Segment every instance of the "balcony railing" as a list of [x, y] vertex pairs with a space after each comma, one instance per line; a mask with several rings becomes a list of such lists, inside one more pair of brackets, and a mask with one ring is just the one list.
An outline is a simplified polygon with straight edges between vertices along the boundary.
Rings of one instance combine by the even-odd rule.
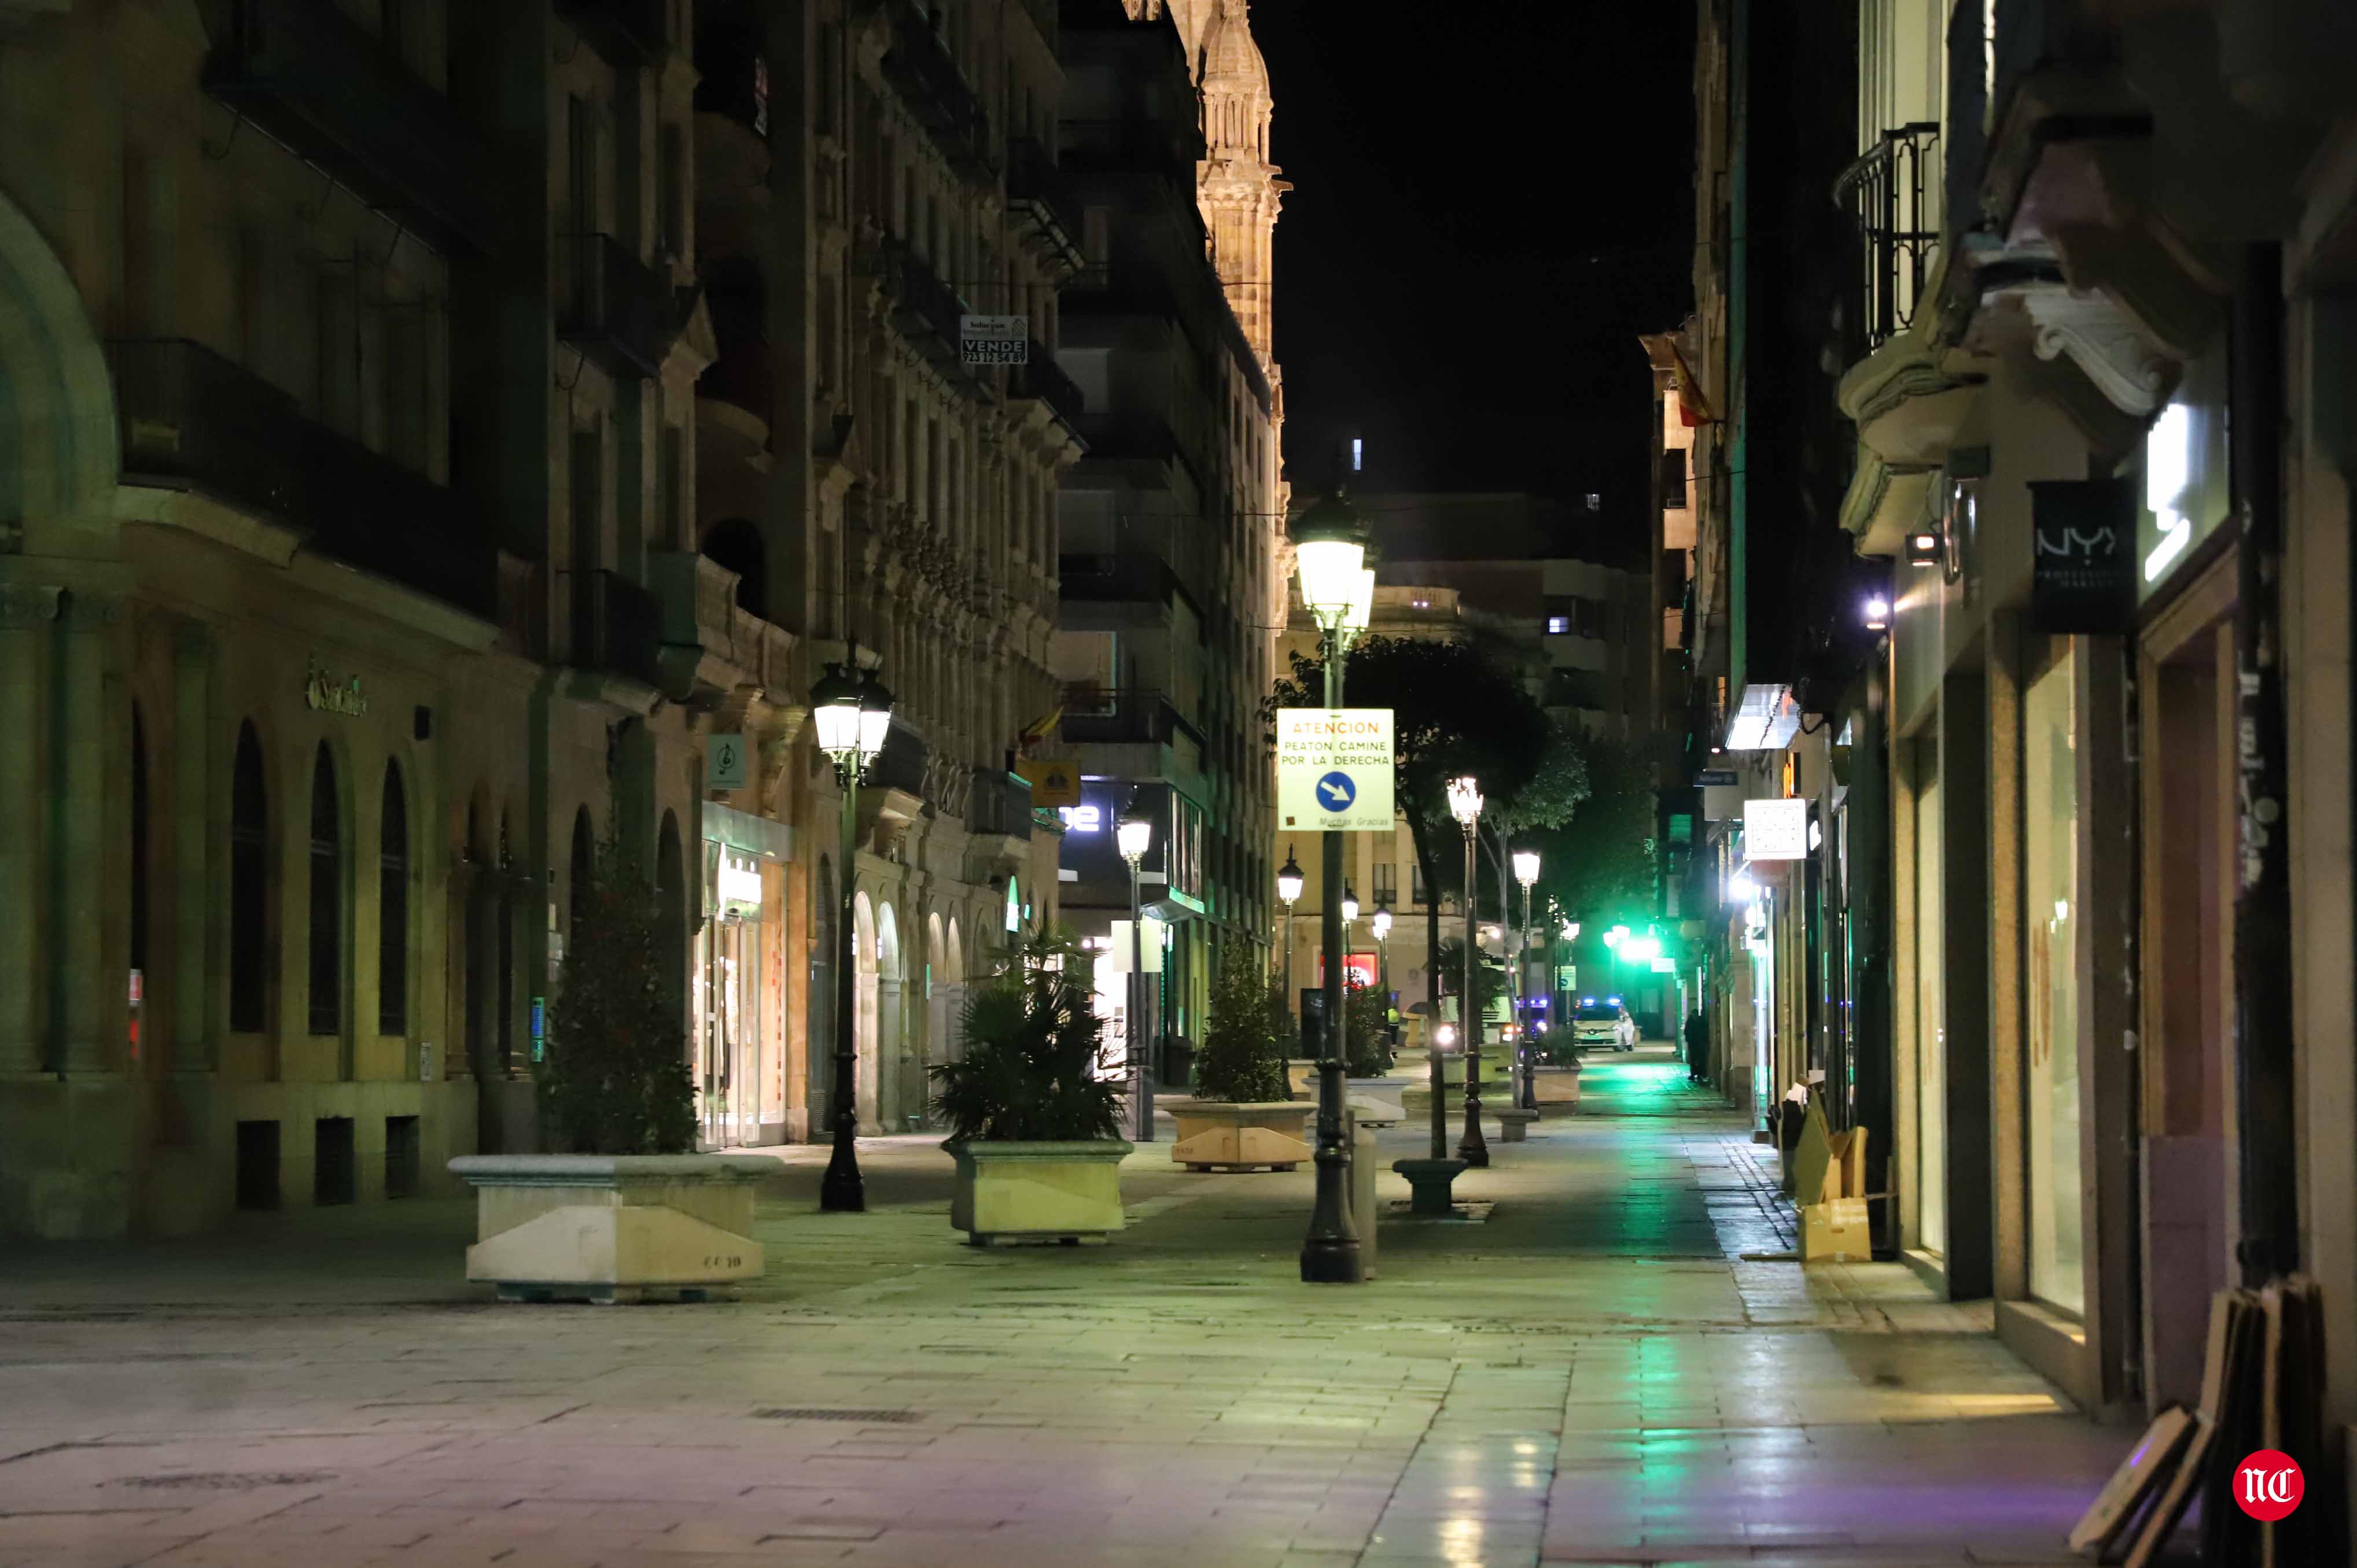
[[1060, 730], [1067, 740], [1078, 744], [1164, 744], [1181, 733], [1201, 746], [1204, 736], [1197, 726], [1182, 716], [1165, 693], [1154, 690], [1074, 685], [1067, 687]]
[[993, 179], [997, 173], [987, 121], [981, 101], [965, 79], [947, 44], [914, 0], [887, 0], [892, 27], [890, 44], [880, 64], [884, 74], [951, 163], [969, 179]]
[[976, 834], [992, 834], [1022, 840], [1030, 839], [1033, 823], [1030, 787], [1026, 781], [999, 768], [975, 768], [965, 816], [968, 831]]
[[124, 482], [196, 490], [302, 531], [319, 552], [436, 597], [489, 620], [499, 617], [496, 550], [479, 513], [459, 496], [429, 478], [312, 420], [290, 396], [232, 361], [190, 340], [149, 339], [112, 342], [107, 349], [121, 430]]
[[619, 374], [656, 377], [679, 326], [674, 289], [656, 269], [640, 261], [621, 242], [600, 232], [564, 236], [558, 242], [557, 332], [560, 338], [582, 348]]
[[1058, 567], [1063, 597], [1070, 601], [1133, 602], [1167, 599], [1174, 583], [1204, 606], [1215, 605], [1219, 596], [1210, 591], [1209, 578], [1216, 548], [1211, 526], [1193, 519], [1153, 518], [1074, 522], [1064, 532]]
[[1200, 124], [1140, 113], [1112, 120], [1069, 120], [1061, 121], [1062, 166], [1069, 170], [1107, 174], [1145, 173], [1159, 176], [1177, 183], [1192, 201], [1196, 184], [1196, 165], [1206, 156], [1206, 145]]
[[965, 302], [936, 274], [903, 241], [887, 240], [866, 253], [865, 271], [880, 278], [890, 301], [893, 325], [943, 372], [966, 380], [968, 373], [961, 360], [961, 317], [966, 311]]
[[602, 59], [619, 69], [627, 70], [661, 65], [669, 51], [664, 0], [557, 0], [557, 15], [585, 38]]
[[1028, 226], [1033, 235], [1069, 266], [1077, 269], [1085, 260], [1080, 246], [1082, 206], [1069, 180], [1044, 145], [1030, 138], [1016, 138], [1009, 142], [1006, 188], [1010, 214]]
[[650, 686], [659, 685], [657, 664], [662, 639], [662, 610], [654, 594], [611, 571], [600, 569], [573, 575], [574, 636], [573, 662], [576, 667], [609, 671]]
[[1077, 431], [1084, 417], [1085, 400], [1078, 385], [1061, 371], [1050, 350], [1036, 340], [1028, 344], [1027, 363], [1017, 368], [1010, 379], [1010, 395], [1043, 401], [1057, 416]]
[[1878, 143], [1846, 168], [1835, 183], [1834, 200], [1852, 213], [1865, 247], [1860, 320], [1868, 352], [1910, 326], [1932, 271], [1940, 241], [1940, 217], [1933, 196], [1938, 170], [1940, 127], [1936, 123], [1915, 123], [1885, 132]]
[[484, 147], [447, 100], [404, 70], [372, 36], [330, 0], [228, 0], [226, 25], [217, 28], [202, 77], [206, 90], [376, 207], [443, 250], [489, 251], [496, 221]]
[[864, 777], [863, 782], [867, 788], [895, 789], [922, 800], [930, 748], [921, 735], [905, 722], [894, 719], [888, 733], [886, 742]]

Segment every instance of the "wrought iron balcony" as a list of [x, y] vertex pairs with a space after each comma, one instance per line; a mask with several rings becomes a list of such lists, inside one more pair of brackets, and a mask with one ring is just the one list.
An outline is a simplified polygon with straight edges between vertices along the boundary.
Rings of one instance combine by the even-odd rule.
[[1051, 351], [1035, 339], [1028, 344], [1027, 363], [1016, 369], [1010, 379], [1009, 395], [1041, 400], [1066, 424], [1077, 431], [1084, 416], [1085, 399], [1077, 384], [1060, 369]]
[[574, 666], [607, 671], [651, 686], [660, 686], [658, 661], [662, 641], [662, 610], [654, 594], [607, 569], [574, 573], [572, 582]]
[[880, 279], [889, 300], [892, 324], [929, 360], [949, 375], [971, 380], [961, 358], [961, 317], [966, 311], [965, 303], [903, 241], [887, 240], [866, 253], [864, 270]]
[[291, 397], [247, 370], [196, 343], [179, 338], [111, 342], [107, 349], [121, 430], [124, 482], [194, 490], [303, 532], [317, 551], [491, 620], [499, 615], [497, 550], [479, 514], [462, 496], [411, 468], [312, 420]]
[[1026, 226], [1031, 236], [1071, 268], [1079, 269], [1086, 260], [1081, 248], [1082, 206], [1069, 180], [1044, 145], [1028, 137], [1009, 141], [1006, 190], [1010, 215]]
[[607, 63], [623, 70], [661, 65], [669, 51], [664, 0], [559, 0], [556, 8], [559, 17], [574, 28]]
[[656, 376], [679, 327], [675, 293], [668, 280], [616, 240], [600, 232], [565, 236], [558, 241], [557, 333], [560, 338], [582, 348], [618, 374], [651, 378]]
[[1176, 183], [1191, 204], [1194, 199], [1197, 166], [1208, 154], [1200, 125], [1195, 122], [1142, 113], [1110, 120], [1062, 120], [1063, 168], [1094, 174], [1152, 174]]
[[1200, 729], [1182, 716], [1167, 694], [1157, 690], [1074, 685], [1067, 688], [1060, 731], [1067, 740], [1078, 744], [1166, 744], [1182, 733], [1200, 747], [1204, 738]]
[[872, 789], [892, 789], [922, 800], [931, 748], [923, 737], [914, 727], [897, 718], [892, 721], [885, 744], [864, 775], [863, 787]]
[[407, 71], [333, 0], [227, 0], [225, 25], [217, 28], [202, 76], [207, 91], [442, 250], [489, 251], [496, 221], [484, 145], [447, 100]]
[[974, 769], [966, 811], [966, 825], [969, 832], [1024, 840], [1031, 838], [1033, 822], [1030, 787], [1026, 781], [999, 768], [979, 767]]
[[880, 64], [884, 75], [954, 167], [970, 179], [990, 180], [998, 173], [986, 117], [981, 101], [965, 79], [947, 44], [915, 0], [888, 0], [892, 38]]
[[1865, 251], [1859, 319], [1869, 352], [1910, 325], [1932, 268], [1940, 241], [1940, 216], [1932, 196], [1938, 166], [1940, 127], [1936, 123], [1917, 123], [1889, 130], [1835, 180], [1835, 201], [1850, 211], [1858, 227]]

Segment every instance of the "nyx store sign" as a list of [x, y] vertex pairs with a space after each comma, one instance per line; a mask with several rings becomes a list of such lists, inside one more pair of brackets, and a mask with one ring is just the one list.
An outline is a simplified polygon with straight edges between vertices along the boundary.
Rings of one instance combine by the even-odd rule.
[[2050, 635], [2117, 635], [2133, 629], [2136, 582], [2136, 488], [2133, 479], [2102, 479], [2031, 482], [2033, 571], [2029, 614], [2031, 631]]

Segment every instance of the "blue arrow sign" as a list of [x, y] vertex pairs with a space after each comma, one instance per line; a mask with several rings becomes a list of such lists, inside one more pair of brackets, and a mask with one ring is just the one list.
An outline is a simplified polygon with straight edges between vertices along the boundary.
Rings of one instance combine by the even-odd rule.
[[1348, 773], [1337, 770], [1326, 773], [1318, 779], [1315, 788], [1320, 806], [1328, 811], [1338, 813], [1347, 811], [1358, 796], [1356, 787]]

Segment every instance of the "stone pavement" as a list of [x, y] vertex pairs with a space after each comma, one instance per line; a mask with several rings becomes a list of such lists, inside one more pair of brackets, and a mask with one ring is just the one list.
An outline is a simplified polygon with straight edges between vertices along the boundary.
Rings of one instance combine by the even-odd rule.
[[[1578, 1113], [1547, 1119], [1458, 1188], [1496, 1205], [1486, 1224], [1384, 1225], [1380, 1279], [1358, 1289], [1300, 1285], [1294, 1258], [1309, 1207], [1309, 1174], [1193, 1175], [1169, 1168], [1167, 1145], [1140, 1150], [1124, 1174], [1134, 1224], [1105, 1248], [966, 1250], [946, 1225], [949, 1165], [927, 1139], [863, 1140], [872, 1211], [857, 1217], [813, 1212], [823, 1149], [785, 1149], [762, 1206], [769, 1274], [737, 1302], [685, 1307], [497, 1306], [457, 1276], [472, 1210], [456, 1200], [253, 1217], [207, 1242], [18, 1250], [0, 1267], [0, 1566], [641, 1568], [818, 1563], [1003, 1568], [1383, 1568], [1405, 1564], [2062, 1563], [2061, 1536], [2134, 1434], [2091, 1425], [1990, 1337], [1987, 1312], [1935, 1302], [1898, 1265], [1810, 1268], [1775, 1260], [1792, 1235], [1761, 1154], [1656, 1050], [1591, 1066]], [[1406, 1128], [1384, 1134], [1384, 1162], [1421, 1146]]]

